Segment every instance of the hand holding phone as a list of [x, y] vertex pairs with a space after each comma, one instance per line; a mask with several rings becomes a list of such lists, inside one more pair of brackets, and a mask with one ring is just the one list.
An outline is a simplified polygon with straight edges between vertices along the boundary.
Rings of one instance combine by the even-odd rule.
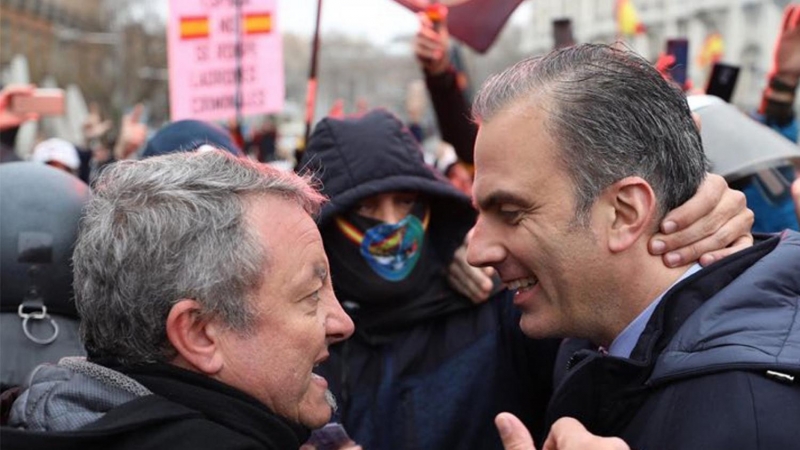
[[0, 92], [0, 131], [2, 131], [20, 126], [24, 122], [30, 120], [36, 120], [39, 116], [33, 113], [19, 114], [12, 112], [11, 107], [11, 99], [15, 96], [21, 95], [26, 96], [31, 95], [35, 89], [35, 85], [23, 84], [11, 84], [4, 87]]
[[715, 63], [712, 70], [706, 90], [706, 94], [716, 96], [727, 102], [730, 102], [740, 69], [738, 66], [731, 65], [720, 63]]
[[567, 18], [557, 19], [552, 22], [553, 29], [554, 49], [558, 49], [572, 46], [576, 43], [573, 36], [572, 29], [571, 19]]
[[43, 116], [54, 115], [63, 115], [65, 110], [64, 107], [64, 90], [56, 88], [40, 88], [34, 90], [28, 94], [19, 93], [11, 96], [10, 101], [10, 111], [15, 114], [22, 115], [33, 113]]

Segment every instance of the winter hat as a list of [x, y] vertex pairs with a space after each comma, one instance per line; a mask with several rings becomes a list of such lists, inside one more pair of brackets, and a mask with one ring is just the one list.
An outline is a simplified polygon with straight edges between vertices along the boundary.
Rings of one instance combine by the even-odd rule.
[[227, 131], [216, 125], [198, 120], [187, 119], [170, 123], [159, 130], [147, 143], [141, 157], [142, 159], [171, 153], [195, 151], [204, 145], [208, 145], [225, 150], [237, 156], [242, 156], [243, 152], [234, 142], [231, 136]]
[[76, 149], [74, 145], [67, 141], [59, 138], [52, 138], [41, 142], [35, 146], [31, 158], [32, 161], [44, 163], [53, 162], [57, 162], [67, 167], [72, 170], [77, 170], [80, 166], [80, 160]]

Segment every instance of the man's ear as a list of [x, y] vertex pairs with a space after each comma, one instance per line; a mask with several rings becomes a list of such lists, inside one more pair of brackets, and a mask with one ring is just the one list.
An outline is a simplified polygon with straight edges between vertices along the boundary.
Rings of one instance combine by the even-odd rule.
[[166, 331], [168, 339], [179, 355], [173, 362], [188, 369], [201, 372], [207, 375], [214, 375], [222, 369], [223, 361], [219, 346], [218, 335], [219, 328], [214, 321], [201, 314], [203, 308], [197, 301], [189, 299], [182, 299], [173, 305], [167, 318]]
[[654, 192], [649, 184], [644, 179], [634, 176], [625, 178], [616, 182], [606, 190], [606, 197], [613, 211], [613, 220], [609, 229], [608, 240], [609, 249], [613, 254], [629, 249], [644, 234], [649, 232], [652, 227], [652, 222], [657, 210], [657, 200]]

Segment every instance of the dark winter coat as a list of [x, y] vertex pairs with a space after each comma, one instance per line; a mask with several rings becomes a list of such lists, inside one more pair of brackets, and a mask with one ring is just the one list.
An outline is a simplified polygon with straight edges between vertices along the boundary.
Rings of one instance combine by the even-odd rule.
[[[576, 417], [594, 434], [622, 437], [634, 450], [788, 449], [800, 447], [800, 283], [800, 234], [788, 231], [698, 272], [672, 288], [659, 304], [629, 359], [605, 356], [593, 350], [580, 350], [569, 358], [569, 368], [554, 395], [547, 414], [550, 423], [563, 416]], [[575, 347], [573, 342], [562, 348]]]
[[149, 365], [130, 369], [126, 374], [77, 359], [67, 358], [58, 365], [44, 365], [37, 369], [28, 388], [14, 404], [9, 426], [2, 426], [1, 437], [3, 450], [21, 449], [88, 450], [94, 449], [134, 450], [145, 449], [194, 450], [201, 449], [296, 450], [308, 436], [308, 431], [275, 415], [262, 404], [245, 393], [207, 377], [166, 364]]

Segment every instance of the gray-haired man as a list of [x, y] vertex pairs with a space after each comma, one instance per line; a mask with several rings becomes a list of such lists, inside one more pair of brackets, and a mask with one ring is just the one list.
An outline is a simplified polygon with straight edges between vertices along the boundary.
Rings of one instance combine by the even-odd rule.
[[13, 405], [9, 428], [2, 429], [4, 448], [102, 448], [126, 449], [159, 448], [296, 449], [308, 438], [309, 430], [326, 424], [331, 414], [326, 381], [311, 371], [328, 357], [328, 346], [353, 334], [353, 324], [333, 294], [326, 256], [313, 217], [323, 198], [301, 178], [215, 150], [122, 162], [105, 171], [96, 183], [95, 195], [88, 207], [74, 255], [76, 301], [82, 320], [82, 332], [89, 360], [68, 359], [55, 366], [44, 366], [34, 373], [29, 387]]

